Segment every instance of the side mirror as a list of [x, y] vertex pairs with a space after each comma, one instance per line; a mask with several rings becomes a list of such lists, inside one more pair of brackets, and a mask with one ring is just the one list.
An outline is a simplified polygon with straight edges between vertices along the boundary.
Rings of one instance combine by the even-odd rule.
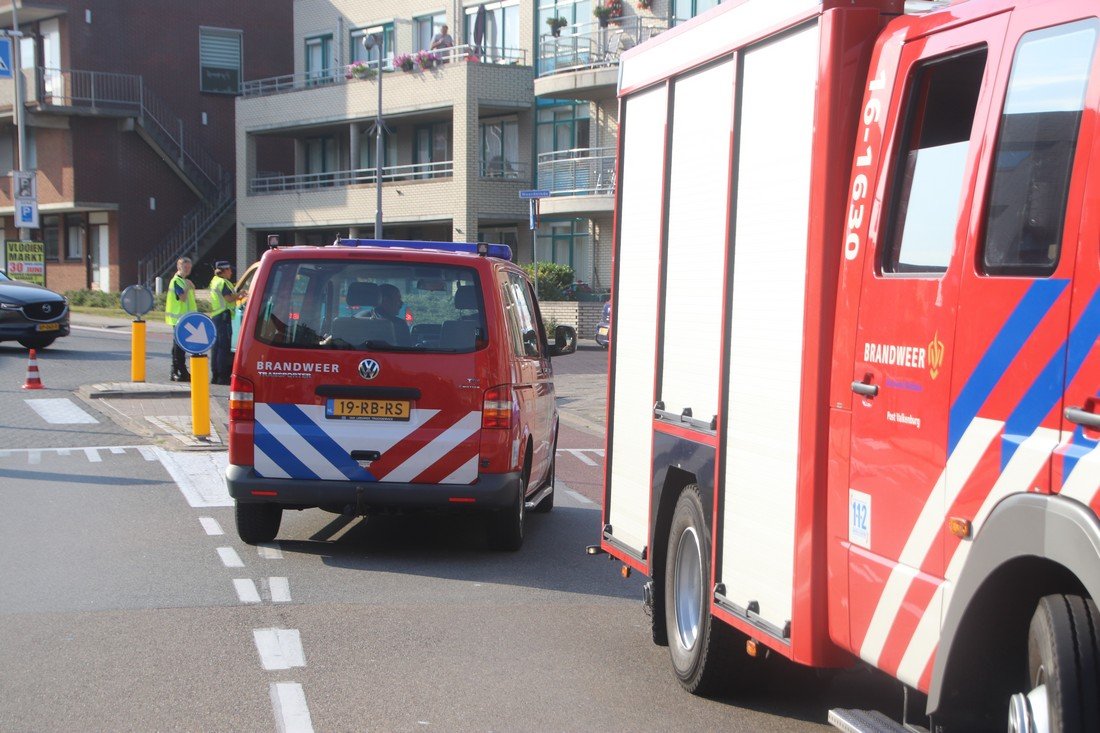
[[576, 331], [572, 326], [564, 325], [559, 325], [555, 327], [554, 336], [554, 343], [548, 346], [548, 354], [550, 357], [571, 354], [576, 351], [577, 343], [577, 335]]

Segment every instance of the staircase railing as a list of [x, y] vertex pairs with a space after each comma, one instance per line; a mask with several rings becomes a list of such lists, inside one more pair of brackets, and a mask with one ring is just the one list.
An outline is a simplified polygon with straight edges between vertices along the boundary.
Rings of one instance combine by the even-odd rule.
[[85, 109], [91, 113], [119, 113], [133, 116], [167, 156], [176, 163], [192, 183], [208, 196], [217, 196], [224, 169], [205, 149], [196, 137], [185, 135], [183, 120], [170, 109], [144, 82], [143, 77], [139, 75], [68, 69], [38, 67], [38, 100], [40, 104]]
[[167, 272], [180, 257], [193, 255], [199, 248], [203, 239], [218, 222], [235, 205], [234, 182], [231, 176], [227, 175], [223, 178], [216, 197], [202, 201], [182, 218], [174, 230], [147, 255], [138, 261], [138, 280], [150, 286], [156, 277]]

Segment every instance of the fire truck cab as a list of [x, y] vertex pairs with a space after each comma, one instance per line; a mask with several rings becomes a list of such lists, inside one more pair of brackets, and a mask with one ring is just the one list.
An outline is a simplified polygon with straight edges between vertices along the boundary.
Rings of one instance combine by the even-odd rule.
[[[1100, 129], [1100, 4], [1078, 0], [973, 0], [933, 4], [928, 12], [910, 13], [894, 0], [734, 0], [625, 54], [620, 71], [620, 130], [606, 470], [601, 548], [654, 580], [646, 587], [656, 641], [668, 644], [675, 673], [687, 690], [703, 693], [720, 683], [727, 662], [746, 663], [745, 641], [814, 668], [865, 661], [926, 696], [931, 726], [945, 730], [1100, 731], [1100, 449]], [[866, 731], [855, 712], [836, 710], [834, 723]]]

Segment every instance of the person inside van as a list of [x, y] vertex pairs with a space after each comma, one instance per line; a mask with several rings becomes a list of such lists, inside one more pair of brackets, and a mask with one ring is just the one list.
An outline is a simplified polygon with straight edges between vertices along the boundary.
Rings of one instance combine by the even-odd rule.
[[402, 309], [403, 301], [400, 290], [395, 286], [387, 283], [380, 285], [381, 301], [375, 309], [375, 314], [379, 317], [391, 321], [394, 325], [395, 336], [399, 346], [411, 346], [412, 342], [408, 326], [405, 321], [400, 315]]

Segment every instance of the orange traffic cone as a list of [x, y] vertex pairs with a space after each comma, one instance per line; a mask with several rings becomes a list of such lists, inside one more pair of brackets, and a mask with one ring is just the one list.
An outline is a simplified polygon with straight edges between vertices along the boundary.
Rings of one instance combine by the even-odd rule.
[[44, 387], [40, 378], [36, 358], [36, 352], [33, 348], [29, 350], [29, 358], [26, 381], [22, 388], [25, 389], [43, 389]]

